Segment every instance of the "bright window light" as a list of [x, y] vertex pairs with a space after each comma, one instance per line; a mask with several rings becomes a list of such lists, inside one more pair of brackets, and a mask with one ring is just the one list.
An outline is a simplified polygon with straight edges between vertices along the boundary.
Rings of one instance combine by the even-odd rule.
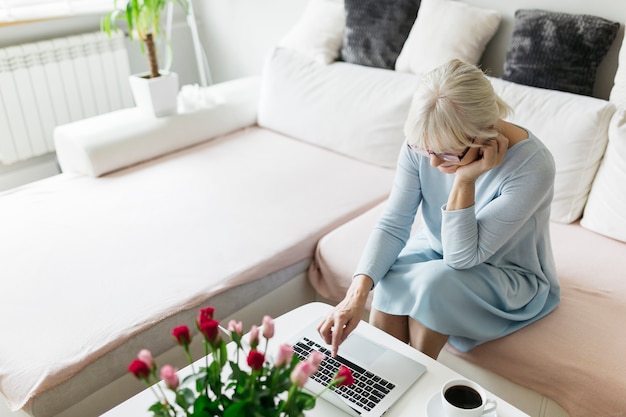
[[0, 0], [0, 22], [16, 22], [77, 15], [95, 13], [101, 13], [113, 8], [113, 0]]

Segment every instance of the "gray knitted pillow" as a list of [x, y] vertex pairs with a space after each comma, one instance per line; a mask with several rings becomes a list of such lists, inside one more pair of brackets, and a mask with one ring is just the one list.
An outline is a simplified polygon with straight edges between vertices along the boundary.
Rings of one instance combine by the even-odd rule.
[[362, 65], [389, 69], [393, 69], [397, 58], [416, 18], [421, 0], [345, 0], [346, 25], [341, 53], [341, 59], [346, 62]]
[[588, 15], [578, 15], [537, 10], [522, 9], [516, 11], [512, 39], [507, 52], [502, 79], [520, 84], [575, 93], [585, 95], [592, 95], [598, 65], [607, 53], [615, 38], [620, 24], [599, 17]]

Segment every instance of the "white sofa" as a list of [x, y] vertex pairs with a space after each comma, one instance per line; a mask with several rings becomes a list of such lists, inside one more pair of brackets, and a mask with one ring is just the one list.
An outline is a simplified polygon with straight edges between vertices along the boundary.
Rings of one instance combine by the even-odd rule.
[[[221, 319], [239, 312], [261, 299], [268, 300], [254, 314], [276, 314], [317, 297], [336, 302], [349, 282], [359, 251], [391, 186], [396, 154], [403, 141], [402, 126], [419, 75], [328, 60], [328, 45], [337, 45], [333, 30], [321, 55], [302, 51], [293, 34], [268, 56], [262, 75], [211, 86], [206, 93], [214, 103], [208, 108], [155, 120], [132, 108], [59, 127], [54, 135], [63, 174], [0, 194], [0, 251], [3, 255], [0, 312], [0, 390], [11, 407], [35, 416], [97, 415], [142, 387], [138, 383], [113, 396], [110, 389], [125, 373], [125, 366], [142, 346], [159, 355], [174, 346], [168, 329], [192, 321], [198, 306], [215, 305]], [[516, 109], [511, 119], [529, 128], [548, 144], [557, 161], [557, 179], [551, 231], [563, 290], [563, 303], [554, 313], [534, 325], [502, 340], [485, 344], [465, 355], [447, 348], [441, 360], [476, 379], [533, 416], [553, 416], [624, 415], [626, 382], [625, 337], [619, 329], [626, 310], [626, 294], [620, 272], [626, 252], [626, 192], [621, 181], [626, 175], [626, 124], [617, 93], [612, 101], [520, 85], [493, 77], [494, 88]], [[601, 74], [615, 75], [615, 67]]]

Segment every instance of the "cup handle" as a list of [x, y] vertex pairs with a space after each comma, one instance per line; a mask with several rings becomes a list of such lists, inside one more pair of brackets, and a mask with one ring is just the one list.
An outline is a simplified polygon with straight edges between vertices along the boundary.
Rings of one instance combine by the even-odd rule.
[[497, 403], [495, 400], [491, 399], [487, 399], [486, 402], [485, 406], [483, 410], [483, 415], [493, 412], [496, 408], [497, 407]]

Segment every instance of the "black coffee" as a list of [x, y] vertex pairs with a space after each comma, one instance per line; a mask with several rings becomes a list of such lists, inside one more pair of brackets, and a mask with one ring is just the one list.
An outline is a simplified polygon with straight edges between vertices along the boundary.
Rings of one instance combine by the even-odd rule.
[[459, 408], [466, 409], [473, 409], [482, 405], [481, 395], [477, 391], [470, 387], [462, 385], [456, 385], [447, 389], [444, 394], [445, 399], [451, 404]]

